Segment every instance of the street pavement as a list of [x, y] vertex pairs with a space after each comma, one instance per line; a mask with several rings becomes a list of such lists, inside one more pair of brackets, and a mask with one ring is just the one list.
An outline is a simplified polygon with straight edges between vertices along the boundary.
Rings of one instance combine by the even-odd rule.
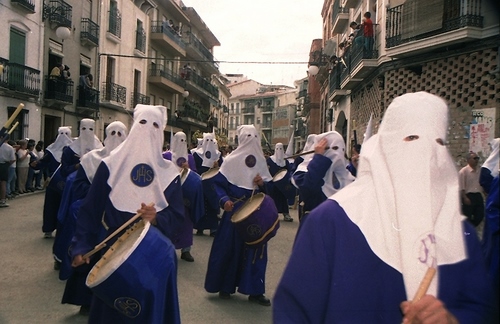
[[[0, 209], [0, 220], [2, 225], [0, 231], [0, 324], [35, 323], [87, 323], [87, 317], [78, 314], [79, 306], [60, 304], [66, 282], [58, 280], [58, 272], [53, 269], [53, 259], [51, 253], [53, 239], [44, 239], [41, 229], [44, 191], [22, 195], [8, 202], [10, 207]], [[204, 236], [194, 236], [194, 244], [191, 252], [196, 261], [191, 263], [178, 259], [178, 285], [181, 319], [182, 323], [257, 323], [261, 324], [272, 323], [272, 308], [248, 302], [247, 296], [236, 293], [228, 300], [219, 299], [218, 294], [209, 294], [203, 288], [207, 262], [213, 238], [205, 234]], [[276, 236], [268, 242], [268, 254], [269, 258], [266, 276], [266, 296], [272, 299], [284, 268], [289, 257], [298, 224], [297, 210], [291, 210], [291, 215], [295, 221], [291, 223], [282, 221]], [[180, 250], [176, 254], [180, 257]]]

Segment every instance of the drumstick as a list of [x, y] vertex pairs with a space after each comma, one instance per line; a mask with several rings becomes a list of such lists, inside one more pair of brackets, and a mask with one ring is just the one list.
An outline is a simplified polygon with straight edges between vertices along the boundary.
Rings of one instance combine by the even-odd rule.
[[412, 301], [412, 303], [419, 301], [426, 293], [431, 283], [436, 272], [436, 268], [432, 267], [429, 267], [425, 274], [425, 275], [420, 284], [414, 297]]
[[11, 124], [17, 116], [22, 109], [24, 108], [24, 104], [22, 103], [20, 103], [14, 112], [4, 125], [2, 129], [0, 131], [0, 136], [3, 136], [7, 131]]
[[[83, 256], [83, 260], [88, 258], [99, 251], [106, 246], [106, 242], [107, 242], [114, 237], [129, 225], [141, 216], [142, 216], [142, 213], [137, 213], [131, 218], [111, 234], [107, 237], [100, 243], [96, 245], [94, 249], [87, 253]], [[151, 203], [147, 205], [151, 207], [155, 204], [151, 202]]]
[[[286, 157], [284, 158], [286, 159], [290, 159], [305, 155], [310, 154], [315, 152], [315, 150], [309, 150], [311, 151], [307, 151], [296, 154]], [[326, 150], [330, 149], [330, 147], [325, 147], [325, 151]]]

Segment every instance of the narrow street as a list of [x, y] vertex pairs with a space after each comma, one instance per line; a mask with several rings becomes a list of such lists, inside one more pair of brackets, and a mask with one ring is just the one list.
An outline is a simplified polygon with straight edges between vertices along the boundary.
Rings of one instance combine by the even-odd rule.
[[[53, 270], [53, 260], [51, 253], [53, 239], [44, 239], [41, 230], [44, 195], [43, 191], [22, 195], [8, 202], [11, 207], [0, 209], [0, 217], [3, 226], [0, 230], [0, 248], [2, 255], [0, 262], [0, 324], [25, 323], [87, 323], [87, 317], [78, 314], [79, 306], [61, 304], [61, 299], [66, 283], [59, 280], [57, 271]], [[191, 253], [195, 259], [194, 264], [179, 259], [178, 268], [178, 288], [182, 323], [272, 323], [272, 308], [248, 302], [247, 296], [236, 294], [229, 300], [221, 300], [217, 294], [208, 294], [203, 287], [208, 257], [213, 239], [209, 235], [195, 237]], [[282, 221], [277, 234], [269, 243], [269, 259], [266, 280], [266, 296], [272, 298], [289, 256], [298, 225], [297, 210], [291, 210], [291, 214], [295, 221], [291, 223]]]

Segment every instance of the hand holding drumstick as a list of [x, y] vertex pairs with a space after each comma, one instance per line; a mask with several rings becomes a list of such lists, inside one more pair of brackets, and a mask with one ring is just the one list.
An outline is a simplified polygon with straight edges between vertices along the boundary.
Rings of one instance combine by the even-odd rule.
[[429, 268], [415, 296], [412, 301], [405, 301], [401, 303], [400, 307], [404, 316], [403, 319], [403, 323], [439, 323], [458, 324], [458, 320], [446, 309], [442, 301], [431, 295], [426, 295], [426, 292], [434, 276], [436, 269], [434, 268]]

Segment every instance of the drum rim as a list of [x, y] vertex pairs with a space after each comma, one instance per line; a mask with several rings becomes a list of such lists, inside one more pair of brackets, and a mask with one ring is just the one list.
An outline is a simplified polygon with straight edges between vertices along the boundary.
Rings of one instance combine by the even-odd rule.
[[[95, 287], [107, 280], [115, 271], [119, 269], [124, 262], [129, 259], [130, 255], [134, 252], [143, 240], [146, 235], [149, 231], [150, 226], [150, 222], [141, 220], [137, 222], [123, 234], [117, 240], [108, 250], [94, 266], [90, 271], [86, 279], [86, 285], [90, 288]], [[101, 269], [102, 265], [113, 255], [116, 249], [116, 245], [122, 244], [123, 241], [130, 236], [133, 232], [137, 230], [142, 227], [142, 231], [137, 239], [127, 252], [121, 256], [119, 260], [113, 269], [103, 276], [96, 281], [95, 278]]]
[[276, 179], [276, 176], [282, 173], [284, 174], [286, 174], [277, 181], [279, 181], [285, 178], [285, 176], [288, 172], [288, 170], [286, 169], [280, 169], [280, 170], [276, 172], [272, 179], [273, 182], [276, 182], [275, 177]]
[[211, 168], [205, 172], [204, 171], [201, 175], [202, 180], [206, 180], [210, 179], [215, 176], [215, 175], [219, 173], [220, 167], [214, 167], [216, 168]]
[[[260, 192], [255, 194], [250, 198], [248, 199], [235, 211], [234, 211], [232, 216], [231, 217], [231, 222], [233, 223], [237, 223], [241, 222], [250, 216], [253, 212], [249, 214], [245, 217], [241, 219], [237, 220], [234, 220], [234, 216], [238, 214], [245, 206], [251, 202], [251, 198], [261, 197], [262, 195], [263, 199], [262, 197], [263, 201], [266, 195], [265, 193]], [[260, 207], [260, 204], [257, 206]]]

